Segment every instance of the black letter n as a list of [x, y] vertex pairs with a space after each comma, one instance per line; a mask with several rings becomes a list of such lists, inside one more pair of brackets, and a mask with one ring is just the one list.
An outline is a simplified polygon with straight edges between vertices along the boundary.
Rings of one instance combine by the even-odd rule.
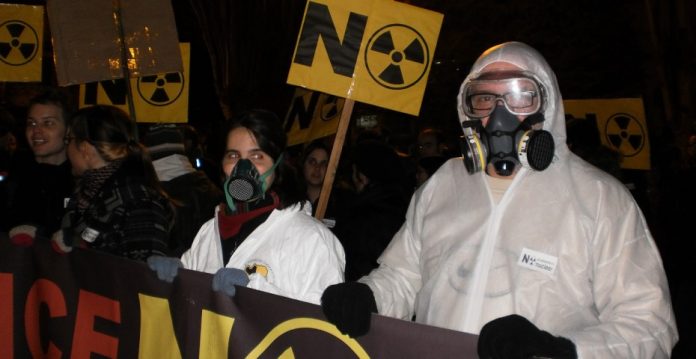
[[309, 128], [311, 122], [316, 108], [320, 93], [312, 91], [311, 94], [310, 100], [306, 109], [304, 105], [304, 99], [302, 96], [294, 98], [285, 126], [285, 132], [289, 132], [293, 125], [296, 117], [299, 121], [299, 128], [302, 130]]
[[321, 36], [334, 72], [343, 76], [352, 77], [357, 59], [367, 19], [366, 16], [350, 12], [342, 44], [340, 41], [327, 6], [323, 4], [319, 4], [309, 1], [306, 16], [298, 44], [297, 51], [293, 62], [308, 66], [312, 65], [319, 37]]

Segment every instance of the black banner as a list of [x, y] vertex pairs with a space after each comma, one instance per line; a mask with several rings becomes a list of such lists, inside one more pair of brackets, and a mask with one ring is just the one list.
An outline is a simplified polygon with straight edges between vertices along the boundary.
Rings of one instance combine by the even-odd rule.
[[76, 249], [68, 255], [56, 254], [47, 243], [39, 243], [32, 247], [15, 247], [6, 240], [0, 240], [0, 358], [46, 357], [51, 358], [89, 358], [95, 355], [113, 358], [159, 357], [166, 358], [262, 357], [267, 358], [356, 358], [418, 358], [475, 357], [477, 336], [375, 315], [372, 319], [371, 333], [356, 340], [341, 334], [334, 326], [327, 322], [318, 306], [241, 287], [234, 298], [210, 290], [212, 275], [182, 269], [172, 285], [163, 282], [144, 264], [88, 250]]

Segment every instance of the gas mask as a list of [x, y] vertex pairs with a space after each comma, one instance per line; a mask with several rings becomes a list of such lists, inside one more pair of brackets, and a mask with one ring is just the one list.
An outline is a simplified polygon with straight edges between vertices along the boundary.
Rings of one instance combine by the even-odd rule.
[[[529, 76], [517, 72], [485, 74], [490, 77], [471, 80], [464, 88], [461, 103], [465, 114], [473, 120], [463, 122], [464, 134], [462, 141], [462, 154], [468, 172], [473, 173], [483, 170], [490, 163], [499, 176], [511, 176], [519, 165], [539, 171], [546, 169], [553, 159], [555, 145], [551, 134], [543, 130], [534, 130], [533, 126], [544, 121], [542, 112], [544, 99], [542, 88], [536, 80]], [[483, 117], [488, 117], [487, 125], [483, 128], [481, 120]], [[518, 116], [526, 116], [523, 122], [519, 120]]]
[[229, 177], [226, 180], [223, 187], [228, 207], [232, 212], [237, 212], [237, 203], [250, 204], [264, 198], [267, 189], [266, 178], [273, 174], [276, 168], [283, 158], [282, 154], [269, 170], [262, 174], [260, 174], [252, 162], [247, 159], [242, 159], [238, 161]]

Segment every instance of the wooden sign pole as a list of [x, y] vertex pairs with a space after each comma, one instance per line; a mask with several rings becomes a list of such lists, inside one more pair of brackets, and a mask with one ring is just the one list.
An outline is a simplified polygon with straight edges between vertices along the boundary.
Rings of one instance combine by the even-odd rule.
[[316, 210], [315, 217], [320, 220], [324, 218], [328, 202], [336, 173], [336, 170], [341, 153], [352, 114], [354, 104], [354, 100], [346, 99], [339, 120], [338, 126], [329, 161], [327, 165], [327, 169]]
[[133, 98], [133, 90], [131, 84], [131, 75], [128, 63], [128, 56], [126, 40], [124, 31], [123, 20], [121, 10], [121, 0], [115, 0], [113, 3], [115, 15], [119, 33], [120, 55], [121, 68], [123, 72], [123, 78], [126, 86], [127, 100], [130, 118], [131, 117], [133, 132], [137, 141], [139, 136], [138, 132], [136, 115]]

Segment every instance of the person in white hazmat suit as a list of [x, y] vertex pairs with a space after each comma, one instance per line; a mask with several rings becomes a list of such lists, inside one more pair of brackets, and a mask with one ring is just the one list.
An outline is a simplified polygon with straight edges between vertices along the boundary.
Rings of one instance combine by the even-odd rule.
[[223, 187], [226, 201], [217, 207], [215, 216], [203, 225], [194, 239], [191, 248], [183, 254], [182, 259], [157, 256], [148, 258], [148, 264], [162, 280], [173, 282], [180, 267], [214, 274], [212, 284], [213, 289], [234, 297], [236, 291], [235, 286], [243, 286], [312, 303], [318, 304], [326, 286], [344, 281], [345, 256], [341, 244], [328, 228], [311, 216], [311, 206], [299, 189], [288, 164], [282, 160], [286, 144], [286, 135], [276, 115], [264, 110], [254, 110], [241, 114], [233, 120], [227, 133], [227, 143], [222, 165], [227, 177]]
[[566, 146], [563, 102], [554, 73], [539, 52], [520, 42], [508, 42], [484, 51], [459, 89], [458, 110], [464, 130], [462, 157], [449, 160], [414, 194], [404, 224], [378, 260], [380, 266], [358, 281], [329, 286], [322, 297], [323, 312], [342, 332], [355, 336], [368, 332], [371, 309], [383, 315], [420, 322], [479, 335], [478, 350], [480, 358], [666, 358], [678, 338], [667, 283], [660, 257], [640, 209], [621, 183], [572, 154]]

